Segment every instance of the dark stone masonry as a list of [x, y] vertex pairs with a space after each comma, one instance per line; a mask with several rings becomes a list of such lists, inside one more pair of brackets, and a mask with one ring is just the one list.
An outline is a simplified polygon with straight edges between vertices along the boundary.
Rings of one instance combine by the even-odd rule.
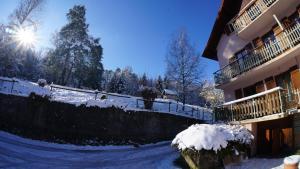
[[[201, 121], [190, 118], [163, 113], [144, 111], [124, 111], [123, 109], [112, 107], [108, 108], [90, 107], [86, 107], [85, 105], [77, 106], [71, 104], [53, 101], [33, 94], [27, 97], [12, 95], [0, 94], [0, 129], [31, 138], [57, 142], [71, 143], [76, 144], [105, 144], [144, 144], [173, 139], [179, 132], [185, 129], [189, 126], [196, 123], [201, 123]], [[93, 140], [93, 142], [85, 142], [88, 140]]]

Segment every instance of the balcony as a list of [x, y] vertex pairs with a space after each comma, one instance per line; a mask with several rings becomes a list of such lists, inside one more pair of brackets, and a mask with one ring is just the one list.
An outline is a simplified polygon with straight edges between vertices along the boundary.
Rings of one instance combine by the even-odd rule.
[[280, 18], [284, 17], [284, 14], [291, 10], [294, 10], [295, 6], [300, 3], [299, 2], [298, 0], [252, 0], [240, 13], [240, 14], [235, 17], [230, 21], [229, 20], [228, 26], [231, 31], [237, 33], [241, 38], [250, 40], [252, 38], [257, 35], [257, 33], [264, 29], [268, 25], [273, 25], [276, 23], [273, 17], [273, 14], [276, 14]]
[[236, 60], [214, 73], [215, 83], [218, 85], [222, 85], [227, 83], [231, 81], [231, 79], [236, 77], [242, 74], [269, 61], [276, 60], [273, 58], [287, 54], [289, 49], [293, 49], [299, 46], [300, 40], [300, 24], [298, 23], [293, 26], [287, 29], [286, 29], [276, 36], [275, 40], [271, 42], [265, 43], [261, 47], [248, 51], [247, 50], [247, 55]]
[[216, 108], [214, 112], [216, 121], [229, 121], [252, 122], [266, 120], [270, 120], [283, 117], [290, 114], [298, 109], [300, 105], [300, 91], [297, 89], [290, 92], [281, 88], [280, 86], [275, 88], [271, 89], [264, 92], [240, 99], [230, 102], [228, 102], [217, 108]]
[[248, 5], [248, 6], [242, 13], [238, 15], [229, 22], [230, 29], [231, 27], [235, 32], [239, 32], [246, 27], [251, 23], [259, 16], [271, 6], [276, 0], [257, 0], [252, 3]]

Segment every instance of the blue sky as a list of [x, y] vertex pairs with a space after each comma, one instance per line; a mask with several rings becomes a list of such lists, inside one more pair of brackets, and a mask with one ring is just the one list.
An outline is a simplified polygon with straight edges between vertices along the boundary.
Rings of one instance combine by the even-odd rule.
[[[126, 66], [131, 66], [136, 73], [141, 74], [145, 72], [148, 76], [155, 77], [159, 75], [164, 75], [166, 66], [165, 61], [165, 56], [167, 52], [167, 46], [173, 34], [177, 31], [183, 28], [187, 30], [192, 41], [196, 46], [198, 51], [202, 53], [211, 31], [221, 0], [48, 0], [45, 4], [42, 12], [39, 17], [40, 23], [38, 32], [39, 42], [36, 48], [41, 49], [51, 47], [51, 38], [54, 32], [59, 30], [66, 22], [65, 15], [71, 7], [77, 4], [85, 5], [87, 10], [86, 16], [90, 32], [95, 37], [100, 37], [102, 46], [104, 47], [103, 64], [106, 69], [124, 68]], [[1, 0], [0, 13], [0, 23], [7, 22], [7, 17], [17, 5], [18, 0]], [[212, 73], [218, 69], [217, 62], [202, 58], [202, 65], [204, 68], [206, 78], [212, 79]]]

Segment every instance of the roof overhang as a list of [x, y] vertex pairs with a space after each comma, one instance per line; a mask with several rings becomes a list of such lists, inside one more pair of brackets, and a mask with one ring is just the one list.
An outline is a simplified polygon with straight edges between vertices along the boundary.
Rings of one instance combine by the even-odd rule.
[[243, 0], [222, 0], [222, 3], [220, 8], [212, 30], [209, 39], [203, 52], [203, 57], [207, 58], [218, 61], [217, 53], [217, 49], [216, 49], [223, 33], [227, 23], [236, 15], [237, 15], [241, 7]]

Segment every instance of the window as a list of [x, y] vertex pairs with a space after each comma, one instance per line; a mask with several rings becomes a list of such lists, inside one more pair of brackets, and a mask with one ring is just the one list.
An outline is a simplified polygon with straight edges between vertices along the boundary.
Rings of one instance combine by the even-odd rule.
[[243, 89], [244, 93], [244, 97], [250, 96], [256, 94], [256, 86], [254, 85], [247, 87]]
[[300, 24], [300, 16], [298, 15], [300, 15], [298, 11], [296, 11], [296, 12], [292, 14], [289, 18], [290, 21], [292, 25], [297, 24], [297, 23]]
[[235, 59], [237, 60], [238, 68], [241, 71], [247, 70], [245, 69], [252, 63], [247, 63], [249, 62], [248, 60], [250, 59], [248, 59], [250, 55], [252, 48], [251, 44], [247, 44], [244, 48], [235, 54]]
[[274, 31], [272, 29], [271, 31], [264, 35], [262, 38], [263, 41], [266, 49], [266, 52], [268, 52], [268, 55], [273, 57], [280, 51], [280, 47], [275, 35]]
[[273, 77], [270, 77], [266, 79], [265, 78], [265, 82], [267, 89], [268, 90], [276, 87], [276, 83]]
[[256, 93], [260, 93], [264, 91], [265, 91], [265, 87], [263, 82], [261, 81], [257, 83], [256, 86]]
[[239, 89], [235, 90], [235, 99], [239, 99], [243, 97], [242, 89]]
[[266, 44], [271, 44], [272, 42], [276, 42], [276, 38], [274, 32], [272, 31], [274, 30], [270, 31], [262, 37], [262, 39], [265, 45]]
[[244, 48], [235, 54], [236, 59], [238, 59], [248, 56], [252, 48], [251, 44], [247, 44]]

